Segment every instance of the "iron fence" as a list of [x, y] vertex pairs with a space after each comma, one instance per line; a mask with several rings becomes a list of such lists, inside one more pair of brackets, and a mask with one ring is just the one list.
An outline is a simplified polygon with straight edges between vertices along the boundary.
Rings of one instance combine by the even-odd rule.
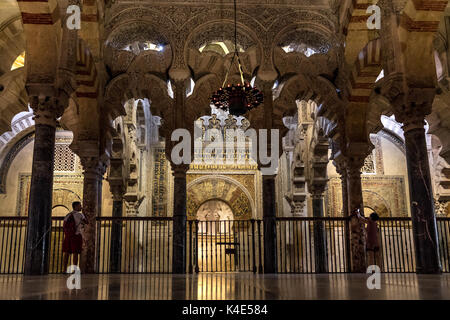
[[23, 264], [25, 257], [25, 246], [27, 226], [27, 217], [0, 217], [0, 274], [16, 274], [23, 273]]
[[[172, 235], [173, 229], [172, 218], [164, 217], [126, 217], [122, 218], [100, 217], [97, 221], [97, 269], [99, 273], [172, 273]], [[186, 272], [263, 272], [264, 251], [263, 222], [259, 220], [194, 221], [188, 220], [186, 226]], [[278, 217], [276, 225], [277, 235], [277, 273], [337, 273], [350, 272], [350, 265], [348, 225], [346, 218], [318, 218], [308, 217], [282, 218]], [[378, 221], [380, 236], [380, 251], [375, 257], [368, 252], [368, 264], [378, 264], [384, 273], [404, 273], [415, 272], [415, 253], [411, 218], [406, 217], [382, 218]], [[0, 217], [0, 274], [23, 274], [24, 268], [27, 227], [27, 217]], [[49, 273], [63, 273], [62, 243], [63, 239], [63, 217], [53, 217], [50, 239]], [[450, 272], [450, 218], [439, 218], [437, 224], [440, 256], [443, 272]]]
[[277, 268], [279, 273], [343, 273], [349, 271], [348, 263], [349, 253], [346, 245], [347, 219], [343, 218], [288, 217], [280, 218], [277, 219]]
[[108, 217], [99, 217], [97, 221], [97, 269], [99, 273], [170, 273], [172, 269], [172, 218], [164, 217], [122, 217], [118, 218]]
[[368, 252], [368, 264], [375, 264], [380, 266], [382, 272], [391, 273], [408, 273], [415, 272], [416, 268], [415, 263], [415, 253], [411, 218], [405, 217], [397, 217], [393, 218], [381, 218], [378, 222], [380, 238], [380, 251], [372, 257], [372, 253]]
[[450, 272], [450, 218], [437, 217], [437, 226], [439, 243], [440, 255], [441, 263], [443, 271], [447, 273]]
[[191, 220], [187, 222], [187, 272], [231, 272], [235, 271], [248, 272], [262, 272], [263, 268], [263, 229], [261, 220], [255, 220], [250, 220], [195, 221]]
[[[52, 226], [50, 240], [50, 245], [49, 268], [49, 273], [60, 273], [64, 272], [62, 246], [64, 238], [63, 225], [64, 217], [52, 217]], [[69, 265], [73, 264], [69, 260]]]

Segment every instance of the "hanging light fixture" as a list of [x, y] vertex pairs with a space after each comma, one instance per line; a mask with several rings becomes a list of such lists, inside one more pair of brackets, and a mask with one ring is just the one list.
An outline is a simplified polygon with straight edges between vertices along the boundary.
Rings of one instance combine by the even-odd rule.
[[[226, 74], [225, 80], [221, 88], [214, 93], [211, 100], [212, 104], [217, 108], [226, 111], [235, 116], [240, 116], [245, 114], [252, 109], [258, 107], [263, 101], [263, 94], [256, 87], [252, 87], [250, 83], [244, 81], [244, 79], [241, 62], [237, 46], [237, 15], [236, 0], [234, 0], [234, 52], [229, 69]], [[241, 82], [242, 83], [234, 84], [227, 83], [228, 78], [230, 71], [236, 58], [240, 74]]]

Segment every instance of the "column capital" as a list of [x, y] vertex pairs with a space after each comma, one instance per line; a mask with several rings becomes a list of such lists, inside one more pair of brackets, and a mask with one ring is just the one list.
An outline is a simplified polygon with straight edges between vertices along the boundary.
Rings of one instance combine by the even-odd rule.
[[171, 162], [171, 165], [172, 173], [175, 178], [184, 177], [185, 177], [187, 172], [189, 169], [189, 165], [187, 164], [181, 164], [177, 165]]
[[258, 77], [262, 83], [271, 83], [273, 87], [273, 84], [276, 80], [278, 76], [278, 74], [275, 70], [271, 69], [267, 69], [269, 70], [259, 71], [258, 73]]
[[125, 189], [123, 185], [110, 185], [110, 191], [112, 195], [113, 201], [123, 201], [124, 195], [125, 193]]
[[[278, 174], [263, 174], [262, 176], [263, 180], [275, 179], [277, 175]], [[258, 169], [260, 169], [260, 166], [258, 166]]]
[[34, 118], [36, 126], [40, 124], [56, 127], [57, 125], [57, 119], [62, 116], [65, 106], [61, 105], [60, 101], [56, 97], [46, 96], [30, 96], [30, 105], [34, 113]]
[[106, 164], [98, 157], [92, 156], [94, 157], [85, 156], [84, 157], [80, 157], [80, 161], [84, 170], [84, 174], [86, 178], [98, 178], [96, 179], [103, 177], [103, 176], [106, 171]]
[[343, 178], [346, 178], [347, 176], [347, 172], [345, 164], [345, 162], [340, 160], [335, 159], [333, 162], [336, 168], [336, 172]]
[[291, 211], [294, 217], [295, 216], [303, 216], [305, 215], [304, 211], [305, 205], [305, 201], [295, 201]]
[[310, 188], [310, 192], [312, 196], [313, 199], [321, 199], [325, 196], [324, 195], [326, 189], [327, 181], [324, 181], [324, 183], [315, 183], [311, 184]]
[[395, 116], [397, 121], [403, 123], [403, 129], [405, 133], [414, 129], [423, 129], [425, 125], [425, 117], [432, 112], [432, 106], [436, 92], [436, 88], [410, 88], [404, 100], [397, 101], [397, 103], [394, 107]]
[[406, 81], [403, 73], [393, 73], [381, 81], [381, 86], [375, 89], [391, 103], [397, 121], [403, 124], [403, 129], [405, 133], [411, 130], [420, 128], [423, 129], [425, 125], [425, 117], [432, 112], [432, 107], [436, 92], [436, 88], [432, 87], [422, 88], [424, 87], [409, 87]]
[[353, 164], [352, 162], [346, 162], [350, 165], [346, 167], [347, 175], [347, 179], [351, 180], [356, 179], [360, 179], [361, 173], [361, 169], [363, 165], [359, 162]]
[[169, 75], [170, 79], [176, 83], [184, 82], [188, 80], [190, 78], [191, 74], [192, 73], [188, 70], [190, 69], [176, 68], [171, 68], [169, 71]]

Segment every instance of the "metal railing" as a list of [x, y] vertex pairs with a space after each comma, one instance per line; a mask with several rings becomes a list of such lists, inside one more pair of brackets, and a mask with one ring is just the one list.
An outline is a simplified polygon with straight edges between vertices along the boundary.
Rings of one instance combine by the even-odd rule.
[[374, 260], [371, 256], [372, 253], [368, 252], [368, 264], [375, 264], [380, 266], [382, 272], [391, 273], [406, 273], [415, 272], [416, 268], [415, 263], [415, 253], [411, 218], [405, 217], [396, 217], [394, 218], [382, 218], [378, 221], [380, 242], [380, 250], [378, 254], [377, 253]]
[[347, 219], [343, 218], [324, 218], [302, 217], [280, 217], [276, 219], [277, 221], [277, 261], [278, 273], [341, 273], [349, 271], [348, 264], [349, 253], [346, 244], [346, 233]]
[[443, 271], [447, 273], [450, 272], [450, 218], [437, 217], [437, 227], [439, 243], [440, 255], [441, 263]]
[[262, 272], [263, 268], [263, 233], [262, 220], [250, 220], [195, 221], [191, 220], [187, 222], [187, 272], [231, 272], [235, 271], [248, 272]]
[[[63, 227], [64, 217], [52, 217], [52, 226], [50, 238], [50, 246], [49, 269], [49, 273], [63, 273], [63, 257], [62, 248], [64, 237]], [[73, 263], [70, 260], [69, 265]]]
[[[97, 269], [99, 273], [170, 273], [172, 269], [172, 239], [173, 225], [171, 217], [127, 217], [123, 218], [101, 217], [97, 219]], [[207, 221], [195, 221], [189, 220], [186, 224], [186, 272], [263, 272], [264, 253], [263, 222], [259, 220]], [[337, 273], [350, 272], [350, 263], [347, 218], [320, 218], [306, 217], [284, 218], [278, 217], [276, 221], [277, 239], [277, 273]], [[415, 252], [411, 219], [407, 217], [381, 218], [378, 223], [380, 232], [380, 250], [375, 261], [385, 273], [404, 273], [415, 272]], [[27, 217], [0, 217], [0, 274], [23, 274], [27, 229]], [[63, 217], [54, 217], [52, 221], [52, 229], [50, 239], [49, 273], [62, 273], [63, 263], [62, 246], [63, 238]], [[450, 218], [439, 218], [437, 224], [440, 256], [443, 272], [450, 272]], [[372, 263], [374, 257], [368, 253], [368, 264]]]
[[25, 256], [25, 246], [27, 227], [27, 217], [0, 217], [0, 274], [16, 274], [23, 273], [23, 268]]
[[119, 218], [107, 217], [99, 217], [97, 221], [97, 269], [99, 273], [170, 273], [172, 269], [172, 229], [173, 227], [172, 218], [168, 217], [123, 217]]

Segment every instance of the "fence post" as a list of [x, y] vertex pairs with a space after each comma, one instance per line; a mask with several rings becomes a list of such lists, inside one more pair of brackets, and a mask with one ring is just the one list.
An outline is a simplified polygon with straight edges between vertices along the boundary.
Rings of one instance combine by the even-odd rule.
[[264, 230], [264, 273], [277, 273], [277, 263], [276, 240], [277, 236], [276, 231], [276, 220], [275, 197], [275, 175], [263, 175], [263, 202], [264, 200], [263, 208]]
[[113, 202], [112, 224], [111, 235], [110, 265], [110, 272], [119, 273], [121, 268], [122, 241], [122, 223], [120, 219], [113, 219], [122, 217], [123, 213], [123, 202], [121, 198], [116, 198]]
[[320, 219], [324, 217], [324, 207], [323, 198], [324, 186], [322, 185], [318, 186], [314, 185], [312, 190], [313, 200], [313, 214], [314, 218], [319, 218], [315, 220], [313, 224], [314, 232], [314, 242], [315, 264], [315, 273], [324, 273], [328, 272], [328, 260], [327, 258], [325, 230], [324, 227], [324, 222]]
[[193, 263], [192, 259], [193, 255], [193, 248], [192, 237], [192, 233], [193, 221], [191, 220], [188, 221], [189, 227], [189, 274], [192, 274], [193, 272]]
[[173, 240], [172, 269], [172, 273], [177, 274], [186, 274], [186, 222], [187, 218], [186, 213], [186, 173], [189, 167], [188, 165], [176, 165], [172, 164], [172, 168], [174, 177], [174, 189], [173, 220]]
[[199, 221], [197, 220], [195, 220], [195, 255], [196, 259], [195, 264], [195, 272], [198, 273], [199, 273], [199, 265], [198, 263], [199, 255], [198, 236], [198, 229]]
[[258, 249], [259, 255], [258, 253], [259, 259], [258, 273], [263, 273], [263, 266], [262, 251], [261, 234], [261, 220], [257, 220], [258, 236]]
[[256, 273], [257, 271], [256, 264], [255, 247], [255, 219], [251, 219], [252, 233], [252, 250], [253, 268], [253, 273]]

